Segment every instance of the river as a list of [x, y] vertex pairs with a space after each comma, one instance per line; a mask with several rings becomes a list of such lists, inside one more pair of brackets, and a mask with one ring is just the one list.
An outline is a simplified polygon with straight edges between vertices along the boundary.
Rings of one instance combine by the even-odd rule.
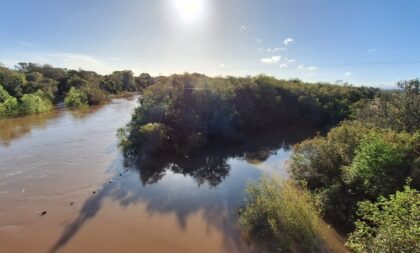
[[[116, 130], [128, 123], [138, 99], [134, 96], [127, 98], [115, 98], [109, 104], [82, 111], [73, 111], [60, 108], [48, 113], [0, 120], [0, 253], [31, 252], [114, 252], [175, 253], [264, 252], [257, 245], [241, 235], [237, 222], [237, 210], [243, 204], [244, 196], [243, 190], [247, 183], [265, 174], [288, 178], [285, 162], [290, 155], [292, 144], [314, 135], [313, 131], [298, 129], [282, 130], [275, 134], [257, 136], [243, 145], [232, 147], [213, 147], [192, 157], [155, 157], [137, 164], [129, 164], [123, 158], [117, 146]], [[341, 238], [329, 227], [325, 225], [326, 234], [332, 251], [344, 252]]]

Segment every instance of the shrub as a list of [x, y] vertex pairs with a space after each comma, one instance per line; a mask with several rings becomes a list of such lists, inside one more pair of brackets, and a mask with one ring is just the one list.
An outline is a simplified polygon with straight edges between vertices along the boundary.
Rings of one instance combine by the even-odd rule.
[[85, 93], [87, 97], [88, 104], [91, 105], [96, 105], [104, 103], [107, 99], [108, 99], [106, 93], [101, 90], [97, 87], [92, 87], [86, 86], [81, 89], [81, 91]]
[[9, 95], [8, 92], [4, 89], [2, 85], [0, 85], [0, 117], [15, 116], [19, 114], [19, 106], [18, 102], [16, 98]]
[[405, 186], [403, 191], [395, 193], [388, 198], [380, 197], [376, 203], [365, 201], [359, 203], [358, 215], [361, 217], [356, 223], [356, 230], [350, 234], [347, 244], [347, 246], [357, 253], [396, 252], [420, 252], [420, 192], [409, 187]]
[[381, 195], [388, 195], [401, 188], [406, 179], [410, 174], [410, 166], [415, 158], [415, 154], [413, 154], [413, 149], [416, 142], [420, 144], [420, 135], [411, 135], [403, 133], [397, 134], [392, 132], [386, 133], [372, 133], [367, 135], [360, 144], [356, 151], [356, 155], [351, 165], [343, 169], [344, 177], [349, 184], [354, 184], [353, 188], [357, 188], [367, 198], [375, 198]]
[[80, 108], [87, 107], [88, 105], [88, 98], [86, 94], [82, 91], [73, 87], [71, 87], [66, 96], [64, 100], [64, 102], [67, 107], [76, 108]]
[[289, 163], [289, 168], [293, 179], [303, 183], [313, 192], [317, 194], [322, 204], [321, 206], [324, 213], [329, 220], [340, 224], [343, 228], [351, 228], [355, 218], [356, 203], [362, 200], [372, 200], [382, 195], [388, 195], [402, 188], [407, 177], [414, 177], [414, 185], [419, 185], [419, 164], [416, 160], [420, 152], [420, 133], [397, 133], [392, 130], [386, 130], [356, 122], [344, 122], [338, 127], [332, 129], [326, 137], [316, 137], [296, 145]]
[[[135, 133], [137, 142], [135, 146], [141, 146], [141, 151], [148, 154], [156, 152], [156, 150], [160, 150], [164, 149], [168, 139], [167, 132], [165, 125], [158, 123], [149, 123], [140, 127], [135, 131], [131, 131], [130, 135]], [[120, 130], [120, 134], [122, 137], [123, 130]], [[129, 150], [128, 146], [125, 150]], [[124, 140], [127, 142], [129, 140]]]
[[51, 102], [43, 91], [39, 90], [37, 92], [30, 94], [24, 94], [21, 99], [20, 112], [23, 114], [28, 114], [44, 112], [51, 110], [53, 107]]
[[285, 182], [267, 177], [263, 177], [259, 182], [250, 184], [246, 190], [246, 201], [245, 208], [240, 211], [240, 222], [246, 232], [255, 237], [262, 238], [274, 239], [275, 243], [273, 246], [281, 251], [285, 249], [296, 248], [302, 248], [308, 250], [314, 250], [320, 246], [320, 240], [318, 236], [319, 218], [317, 209], [315, 206], [315, 200], [309, 192], [297, 188], [291, 181]]

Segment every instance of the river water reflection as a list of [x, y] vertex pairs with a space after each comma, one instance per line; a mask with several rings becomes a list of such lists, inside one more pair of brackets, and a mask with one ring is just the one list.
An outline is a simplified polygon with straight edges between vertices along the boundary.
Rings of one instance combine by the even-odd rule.
[[153, 253], [174, 252], [264, 252], [241, 235], [237, 226], [237, 210], [243, 203], [243, 189], [249, 181], [256, 180], [264, 173], [287, 177], [284, 163], [288, 158], [293, 144], [315, 134], [313, 130], [283, 129], [277, 132], [253, 137], [243, 144], [231, 147], [213, 147], [191, 157], [156, 156], [128, 166], [117, 147], [116, 130], [127, 123], [136, 104], [136, 97], [114, 99], [110, 104], [85, 111], [70, 111], [59, 109], [49, 113], [4, 120], [0, 121], [0, 252], [149, 252]]

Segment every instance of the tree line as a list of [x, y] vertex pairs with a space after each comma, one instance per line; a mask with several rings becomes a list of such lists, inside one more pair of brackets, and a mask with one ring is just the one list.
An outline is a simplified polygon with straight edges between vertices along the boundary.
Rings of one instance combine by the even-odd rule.
[[116, 71], [108, 75], [101, 75], [93, 71], [77, 70], [70, 70], [62, 68], [56, 68], [50, 65], [41, 65], [33, 63], [18, 63], [15, 69], [10, 69], [0, 66], [0, 117], [18, 116], [17, 115], [43, 112], [53, 109], [53, 104], [64, 102], [67, 107], [85, 107], [103, 103], [107, 101], [110, 95], [126, 92], [137, 92], [152, 84], [154, 79], [148, 74], [144, 73], [135, 77], [132, 71]]
[[157, 78], [154, 84], [144, 89], [140, 101], [140, 106], [136, 108], [131, 121], [126, 128], [120, 130], [121, 143], [125, 151], [136, 155], [140, 153], [144, 154], [168, 152], [182, 154], [193, 152], [211, 143], [233, 143], [243, 141], [246, 136], [259, 132], [285, 126], [300, 125], [323, 127], [336, 124], [350, 115], [352, 110], [352, 105], [364, 99], [373, 99], [378, 90], [373, 88], [342, 86], [321, 83], [311, 84], [302, 82], [298, 80], [279, 80], [272, 77], [262, 75], [254, 77], [239, 78], [235, 77], [218, 77], [212, 78], [198, 74], [185, 74]]

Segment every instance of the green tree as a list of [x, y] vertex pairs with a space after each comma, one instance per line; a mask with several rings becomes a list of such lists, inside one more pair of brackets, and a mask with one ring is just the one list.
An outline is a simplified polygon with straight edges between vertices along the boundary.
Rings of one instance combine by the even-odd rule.
[[397, 134], [389, 132], [387, 133], [373, 133], [366, 135], [361, 142], [351, 165], [343, 168], [344, 177], [349, 184], [353, 184], [352, 188], [356, 188], [361, 191], [365, 198], [375, 198], [381, 195], [387, 195], [392, 193], [399, 189], [404, 183], [406, 179], [410, 174], [412, 164], [417, 155], [415, 152], [416, 145], [420, 145], [420, 133], [411, 135], [406, 133]]
[[356, 223], [356, 230], [350, 234], [347, 244], [348, 247], [357, 253], [373, 253], [382, 252], [386, 253], [409, 252], [420, 252], [420, 192], [407, 186], [405, 186], [403, 191], [399, 191], [387, 198], [381, 197], [374, 203], [368, 201], [360, 202], [358, 212], [360, 218]]
[[19, 113], [19, 106], [18, 102], [16, 98], [9, 95], [7, 91], [4, 89], [2, 85], [0, 85], [0, 117], [17, 116]]
[[23, 114], [30, 114], [44, 112], [51, 110], [53, 107], [51, 102], [44, 92], [40, 90], [36, 92], [31, 94], [24, 94], [21, 99], [20, 108], [20, 112]]
[[415, 80], [403, 81], [398, 83], [400, 90], [393, 92], [383, 92], [376, 99], [362, 103], [355, 107], [355, 117], [360, 120], [372, 123], [383, 128], [391, 128], [398, 131], [406, 130], [404, 131], [414, 132], [420, 129], [420, 79], [413, 79]]
[[86, 94], [82, 91], [73, 87], [71, 87], [64, 100], [64, 102], [67, 107], [74, 108], [80, 108], [87, 107], [88, 105], [88, 98]]

